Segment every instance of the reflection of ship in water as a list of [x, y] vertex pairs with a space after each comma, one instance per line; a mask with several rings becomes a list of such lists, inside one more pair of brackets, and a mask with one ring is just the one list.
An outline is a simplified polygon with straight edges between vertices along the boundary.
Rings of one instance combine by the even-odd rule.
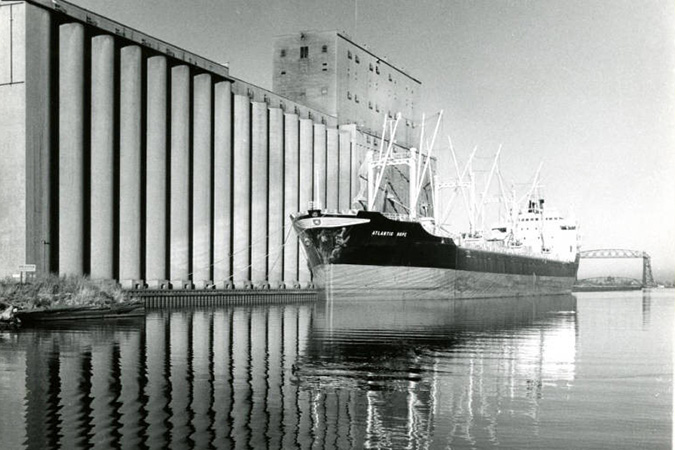
[[540, 400], [548, 386], [570, 387], [573, 381], [576, 345], [576, 298], [572, 296], [554, 297], [445, 301], [390, 302], [384, 311], [381, 303], [358, 299], [353, 301], [327, 302], [316, 314], [306, 354], [298, 361], [298, 374], [303, 386], [313, 392], [359, 388], [368, 392], [355, 409], [355, 414], [364, 418], [365, 424], [363, 440], [373, 446], [424, 448], [439, 441], [479, 447], [499, 441], [498, 424], [515, 423], [524, 431], [537, 426]]
[[430, 442], [480, 441], [496, 424], [523, 421], [531, 426], [536, 423], [537, 402], [549, 383], [568, 383], [574, 380], [575, 299], [571, 297], [485, 301], [415, 304], [414, 311], [404, 303], [387, 305], [386, 314], [365, 302], [357, 305], [289, 305], [186, 310], [159, 310], [131, 323], [75, 324], [69, 329], [39, 328], [1, 335], [0, 361], [3, 365], [3, 410], [16, 410], [19, 422], [2, 437], [11, 448], [50, 448], [91, 446], [131, 448], [357, 448], [366, 446], [423, 447]]

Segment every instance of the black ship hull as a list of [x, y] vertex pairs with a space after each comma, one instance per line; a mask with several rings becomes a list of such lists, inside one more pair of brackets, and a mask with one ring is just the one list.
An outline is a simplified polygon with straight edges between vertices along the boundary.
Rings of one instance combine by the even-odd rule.
[[457, 246], [452, 238], [436, 236], [427, 232], [419, 222], [392, 220], [377, 212], [360, 211], [349, 214], [335, 214], [318, 211], [311, 211], [294, 217], [294, 226], [304, 249], [316, 286], [333, 293], [352, 292], [361, 294], [366, 293], [371, 297], [476, 298], [563, 294], [571, 293], [578, 267], [578, 258], [574, 261], [560, 261], [549, 258]]

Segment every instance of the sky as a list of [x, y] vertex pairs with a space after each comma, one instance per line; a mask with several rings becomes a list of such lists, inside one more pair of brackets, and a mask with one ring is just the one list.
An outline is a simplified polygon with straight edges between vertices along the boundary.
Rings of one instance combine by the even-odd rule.
[[[277, 1], [235, 0], [72, 0], [79, 5], [219, 63], [229, 63], [231, 75], [267, 89], [272, 87], [272, 53], [274, 37], [306, 30], [340, 30], [422, 81], [421, 111], [429, 115], [444, 111], [439, 143], [450, 137], [461, 161], [478, 145], [478, 153], [489, 160], [502, 144], [501, 169], [514, 184], [528, 183], [542, 162], [542, 182], [548, 203], [556, 204], [564, 214], [571, 210], [580, 224], [583, 249], [624, 248], [649, 252], [656, 279], [675, 281], [675, 3], [671, 0], [359, 0], [299, 0]], [[608, 274], [627, 264], [607, 260]], [[455, 170], [443, 158], [439, 158], [439, 172]]]

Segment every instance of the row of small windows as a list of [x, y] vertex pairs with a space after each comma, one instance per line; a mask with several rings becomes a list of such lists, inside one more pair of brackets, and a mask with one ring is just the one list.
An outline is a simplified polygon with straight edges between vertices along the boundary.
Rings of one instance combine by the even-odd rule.
[[[295, 93], [295, 95], [301, 98], [306, 98], [307, 94], [305, 90], [300, 90]], [[322, 87], [320, 92], [322, 96], [326, 96], [328, 93], [328, 88], [326, 87]]]
[[[328, 70], [328, 65], [327, 63], [323, 63], [322, 66], [322, 70], [323, 72], [327, 72]], [[288, 73], [284, 70], [283, 69], [280, 73], [280, 75], [285, 75]]]
[[[538, 221], [541, 219], [537, 218], [523, 218], [518, 220], [522, 221]], [[546, 217], [546, 218], [542, 220], [562, 220], [562, 217]]]
[[[358, 94], [354, 94], [353, 97], [351, 91], [347, 91], [347, 99], [351, 100], [353, 98], [356, 103], [360, 103], [360, 100]], [[373, 109], [373, 102], [369, 100], [368, 105], [369, 109]], [[375, 105], [375, 110], [380, 113], [379, 105]]]
[[[360, 103], [360, 100], [358, 94], [351, 95], [353, 94], [349, 91], [347, 91], [347, 99], [351, 100], [353, 99], [356, 103]], [[373, 104], [373, 101], [368, 101], [368, 108], [378, 113], [381, 111], [378, 104]], [[415, 124], [408, 120], [405, 120], [405, 126], [415, 128]], [[390, 110], [386, 113], [390, 119], [394, 117]], [[322, 94], [324, 94], [323, 92], [322, 90]]]
[[[301, 46], [300, 49], [300, 59], [304, 59], [308, 58], [309, 54], [309, 46]], [[281, 49], [280, 52], [280, 57], [284, 58], [285, 57], [287, 56], [287, 49]], [[328, 49], [328, 45], [322, 45], [321, 49], [321, 53], [327, 53]]]
[[[354, 59], [354, 60], [356, 64], [360, 64], [360, 61], [358, 55], [352, 55], [352, 52], [348, 49], [347, 54], [348, 59]], [[369, 63], [369, 69], [372, 73], [373, 71], [377, 74], [380, 74], [380, 67], [371, 63]], [[393, 83], [393, 78], [390, 72], [388, 75], [388, 80]]]

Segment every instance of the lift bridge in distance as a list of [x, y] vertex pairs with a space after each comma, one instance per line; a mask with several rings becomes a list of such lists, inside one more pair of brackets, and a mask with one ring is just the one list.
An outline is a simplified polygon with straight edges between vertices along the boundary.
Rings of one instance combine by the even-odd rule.
[[580, 290], [587, 288], [591, 289], [596, 288], [633, 289], [656, 287], [651, 266], [651, 257], [646, 252], [626, 249], [593, 249], [579, 252], [581, 259], [637, 259], [641, 258], [643, 262], [642, 280], [632, 278], [608, 276], [582, 279], [577, 280], [575, 287]]

